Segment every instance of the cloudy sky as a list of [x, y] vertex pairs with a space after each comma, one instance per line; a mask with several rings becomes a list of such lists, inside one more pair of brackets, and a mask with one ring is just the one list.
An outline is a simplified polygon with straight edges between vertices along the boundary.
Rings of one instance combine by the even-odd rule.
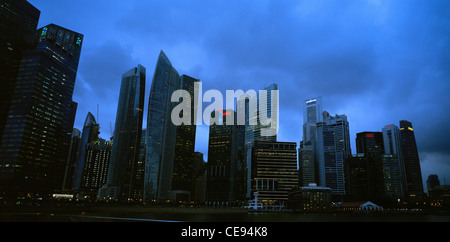
[[[97, 116], [97, 103], [99, 107], [98, 120], [101, 126], [101, 137], [110, 138], [110, 124], [114, 127], [121, 76], [126, 71], [140, 64], [147, 68], [146, 98], [145, 104], [147, 109], [148, 95], [157, 58], [160, 50], [164, 51], [180, 74], [186, 74], [203, 81], [203, 89], [234, 90], [262, 89], [272, 83], [277, 83], [280, 93], [280, 126], [278, 141], [299, 142], [302, 136], [302, 100], [322, 95], [324, 109], [332, 114], [347, 114], [350, 124], [352, 152], [356, 154], [355, 143], [356, 132], [379, 131], [387, 124], [397, 124], [404, 119], [413, 123], [420, 154], [423, 180], [431, 174], [438, 174], [442, 183], [450, 184], [450, 128], [448, 124], [450, 107], [450, 11], [450, 0], [405, 1], [373, 0], [338, 1], [328, 0], [163, 0], [156, 1], [146, 0], [113, 1], [109, 0], [28, 0], [41, 11], [39, 27], [53, 23], [84, 34], [84, 42], [73, 99], [79, 103], [75, 127], [81, 129], [89, 110]], [[208, 125], [198, 127], [197, 150], [207, 154]]]

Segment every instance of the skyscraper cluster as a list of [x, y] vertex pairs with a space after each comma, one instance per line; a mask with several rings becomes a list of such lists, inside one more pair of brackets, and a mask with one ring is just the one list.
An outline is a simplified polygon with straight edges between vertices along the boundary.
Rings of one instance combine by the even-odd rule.
[[400, 128], [393, 124], [387, 125], [380, 131], [356, 133], [356, 154], [352, 154], [350, 146], [349, 123], [345, 115], [338, 115], [332, 116], [327, 112], [322, 110], [322, 97], [304, 100], [303, 107], [304, 114], [303, 135], [298, 152], [299, 156], [300, 186], [307, 186], [312, 183], [331, 188], [336, 200], [342, 200], [357, 201], [368, 200], [380, 202], [393, 201], [404, 201], [416, 203], [423, 201], [424, 194], [418, 153], [413, 128], [411, 122], [404, 120], [400, 120]]
[[[72, 99], [84, 35], [54, 24], [36, 29], [40, 12], [25, 0], [4, 0], [0, 5], [0, 32], [9, 34], [0, 36], [0, 62], [2, 87], [0, 97], [0, 190], [2, 197], [42, 198], [57, 193], [73, 194], [75, 199], [147, 203], [180, 201], [201, 203], [210, 206], [234, 206], [244, 204], [256, 196], [267, 206], [285, 206], [293, 189], [317, 184], [330, 190], [336, 200], [363, 200], [382, 201], [392, 199], [419, 201], [424, 196], [419, 158], [412, 124], [404, 119], [398, 125], [390, 124], [378, 131], [358, 133], [356, 137], [356, 154], [351, 153], [349, 122], [346, 115], [333, 115], [323, 110], [321, 97], [305, 100], [303, 104], [303, 137], [298, 148], [296, 142], [279, 142], [275, 133], [260, 121], [268, 115], [276, 119], [278, 104], [277, 83], [264, 87], [268, 95], [239, 98], [233, 108], [215, 109], [209, 113], [209, 131], [207, 160], [195, 149], [200, 80], [178, 72], [162, 49], [158, 57], [151, 82], [147, 106], [147, 118], [144, 113], [147, 72], [145, 66], [137, 65], [122, 74], [113, 136], [110, 141], [100, 138], [100, 126], [92, 112], [87, 114], [82, 130], [73, 128], [77, 105]], [[184, 103], [184, 112], [174, 113], [187, 122], [179, 124], [173, 122], [174, 110], [180, 102]], [[178, 90], [186, 91], [178, 100], [173, 100], [173, 93]], [[237, 122], [240, 107], [244, 112], [244, 124]]]

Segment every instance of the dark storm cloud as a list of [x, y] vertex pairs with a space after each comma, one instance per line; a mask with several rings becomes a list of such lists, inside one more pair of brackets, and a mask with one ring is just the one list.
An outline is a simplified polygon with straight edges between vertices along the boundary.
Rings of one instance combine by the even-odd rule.
[[109, 138], [110, 134], [110, 121], [113, 128], [116, 113], [122, 74], [138, 64], [139, 63], [132, 55], [132, 48], [128, 46], [123, 46], [119, 43], [112, 41], [108, 41], [102, 44], [90, 46], [84, 49], [83, 58], [79, 66], [76, 84], [73, 99], [79, 103], [77, 113], [76, 125], [81, 129], [88, 112], [92, 112], [97, 117], [97, 104], [99, 104], [98, 118], [97, 122], [99, 122], [102, 128], [103, 138]]

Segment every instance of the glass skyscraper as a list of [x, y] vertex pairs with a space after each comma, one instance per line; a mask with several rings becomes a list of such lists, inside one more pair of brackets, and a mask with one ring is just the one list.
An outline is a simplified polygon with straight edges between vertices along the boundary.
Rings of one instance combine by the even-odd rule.
[[[194, 183], [194, 157], [196, 126], [195, 122], [197, 110], [196, 96], [198, 92], [195, 85], [199, 83], [199, 80], [189, 76], [185, 75], [180, 76], [177, 71], [172, 65], [165, 53], [161, 50], [160, 54], [157, 61], [150, 91], [148, 106], [146, 155], [144, 185], [144, 201], [165, 200], [181, 200], [186, 201], [191, 199]], [[173, 92], [181, 89], [190, 94], [190, 100], [182, 100], [182, 103], [189, 103], [189, 110], [183, 110], [190, 113], [190, 124], [175, 125], [172, 121], [172, 111], [179, 103], [171, 100]]]
[[32, 49], [35, 41], [35, 34], [39, 19], [40, 11], [31, 4], [24, 0], [2, 0], [0, 3], [0, 73], [0, 81], [1, 85], [0, 92], [0, 145], [2, 139], [3, 131], [7, 118], [16, 82], [19, 67], [23, 51], [27, 49]]
[[404, 161], [404, 167], [406, 182], [406, 194], [410, 202], [418, 202], [422, 201], [424, 193], [422, 177], [419, 157], [413, 128], [412, 123], [406, 120], [400, 120], [400, 130], [401, 148]]
[[96, 121], [92, 113], [88, 112], [84, 123], [82, 132], [80, 145], [79, 149], [79, 155], [78, 159], [74, 165], [75, 172], [74, 176], [72, 189], [77, 191], [80, 187], [81, 179], [83, 175], [85, 157], [86, 149], [86, 145], [91, 142], [98, 139], [99, 129], [99, 125]]
[[401, 148], [400, 129], [395, 124], [385, 125], [382, 130], [383, 138], [384, 150], [385, 154], [382, 155], [384, 176], [385, 182], [385, 192], [388, 197], [399, 198], [403, 198], [405, 189], [404, 165], [403, 161], [403, 157]]
[[[171, 112], [173, 105], [170, 100], [173, 92], [178, 89], [180, 76], [169, 60], [165, 53], [161, 50], [155, 69], [151, 86], [148, 104], [147, 131], [146, 159], [145, 166], [144, 189], [144, 201], [150, 201], [158, 198], [158, 193], [161, 189], [157, 186], [161, 185], [160, 179], [166, 179], [169, 175], [171, 178], [171, 172], [173, 164], [173, 149], [175, 145], [176, 126], [171, 121]], [[164, 183], [167, 185], [164, 189], [165, 193], [169, 192], [170, 184]]]
[[351, 155], [349, 132], [349, 124], [346, 115], [340, 115], [330, 116], [329, 112], [323, 111], [323, 122], [317, 123], [317, 147], [318, 151], [319, 185], [331, 188], [334, 195], [345, 195], [344, 172], [344, 160]]
[[71, 134], [73, 127], [76, 105], [72, 98], [83, 39], [83, 35], [56, 25], [51, 24], [37, 30], [35, 37], [35, 48], [26, 50], [23, 52], [10, 105], [0, 148], [0, 158], [1, 180], [5, 182], [7, 189], [43, 195], [61, 190], [64, 176], [64, 171], [68, 153]]
[[303, 137], [298, 151], [299, 167], [299, 177], [301, 186], [307, 186], [311, 183], [318, 183], [318, 165], [317, 142], [316, 134], [317, 124], [323, 120], [322, 113], [322, 97], [311, 98], [303, 101]]
[[123, 201], [136, 201], [142, 199], [142, 184], [136, 181], [137, 174], [141, 139], [144, 102], [145, 92], [146, 70], [141, 64], [123, 74], [121, 84], [114, 132], [114, 136], [106, 186], [102, 187], [99, 192], [99, 198], [110, 198]]

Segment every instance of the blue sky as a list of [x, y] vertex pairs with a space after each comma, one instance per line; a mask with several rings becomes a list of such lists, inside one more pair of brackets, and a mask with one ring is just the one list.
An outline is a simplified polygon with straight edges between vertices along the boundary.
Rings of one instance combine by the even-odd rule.
[[[437, 174], [442, 182], [450, 183], [450, 128], [448, 124], [450, 103], [450, 1], [401, 1], [379, 0], [333, 1], [318, 0], [300, 1], [278, 0], [274, 1], [262, 0], [175, 0], [153, 1], [144, 0], [110, 1], [29, 0], [41, 11], [39, 27], [53, 23], [84, 34], [84, 42], [73, 99], [79, 103], [75, 127], [81, 129], [88, 110], [96, 115], [98, 103], [102, 138], [110, 138], [110, 123], [114, 126], [121, 76], [124, 72], [140, 64], [147, 68], [146, 104], [156, 61], [161, 48], [165, 52], [178, 72], [200, 79], [203, 83], [203, 92], [210, 89], [235, 90], [263, 89], [266, 84], [277, 83], [280, 91], [280, 128], [277, 140], [299, 142], [302, 136], [302, 101], [310, 97], [323, 96], [323, 109], [333, 114], [347, 114], [350, 124], [352, 152], [356, 154], [355, 143], [356, 132], [379, 131], [387, 124], [397, 124], [405, 118], [413, 123], [419, 150], [424, 182], [430, 174]], [[197, 151], [207, 153], [208, 126], [198, 126]]]

